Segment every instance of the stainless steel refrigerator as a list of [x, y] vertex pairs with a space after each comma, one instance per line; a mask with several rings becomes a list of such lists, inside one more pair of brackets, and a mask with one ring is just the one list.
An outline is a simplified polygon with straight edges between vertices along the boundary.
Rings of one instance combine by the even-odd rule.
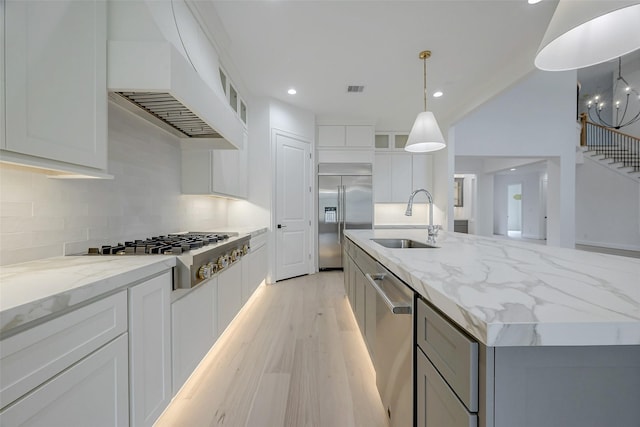
[[363, 163], [320, 163], [318, 167], [318, 240], [319, 270], [342, 269], [342, 257], [343, 233], [345, 229], [371, 229], [373, 221], [372, 172], [372, 165]]

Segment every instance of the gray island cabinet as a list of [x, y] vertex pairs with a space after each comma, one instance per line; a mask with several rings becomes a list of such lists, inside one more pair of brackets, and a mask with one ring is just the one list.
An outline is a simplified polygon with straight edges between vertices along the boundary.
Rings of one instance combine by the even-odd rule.
[[431, 427], [563, 427], [640, 426], [640, 260], [455, 233], [443, 233], [435, 249], [390, 249], [375, 243], [372, 238], [403, 238], [421, 241], [426, 239], [426, 230], [346, 230], [346, 237], [393, 273], [415, 292], [414, 319], [414, 369], [415, 425]]

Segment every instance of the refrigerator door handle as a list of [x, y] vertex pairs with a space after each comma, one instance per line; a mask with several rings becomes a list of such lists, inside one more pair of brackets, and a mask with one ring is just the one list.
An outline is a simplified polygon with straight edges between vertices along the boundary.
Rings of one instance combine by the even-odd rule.
[[341, 201], [341, 187], [339, 184], [337, 187], [337, 217], [338, 227], [341, 221], [342, 210]]
[[346, 186], [342, 184], [342, 198], [341, 202], [342, 208], [342, 232], [340, 236], [342, 242], [342, 236], [343, 236], [346, 224]]
[[338, 243], [341, 247], [342, 244], [341, 231], [341, 226], [343, 219], [342, 193], [342, 187], [343, 186], [339, 185], [337, 187], [338, 191], [337, 196], [337, 235]]

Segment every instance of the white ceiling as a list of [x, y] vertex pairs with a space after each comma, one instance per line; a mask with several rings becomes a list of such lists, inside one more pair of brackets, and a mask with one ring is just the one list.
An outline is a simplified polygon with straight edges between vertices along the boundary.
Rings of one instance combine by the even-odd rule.
[[[418, 112], [422, 110], [423, 65], [417, 54], [426, 48], [434, 52], [427, 62], [427, 88], [430, 96], [435, 90], [443, 90], [445, 95], [437, 100], [429, 96], [428, 107], [445, 127], [534, 69], [533, 58], [558, 1], [547, 0], [531, 6], [525, 0], [435, 0], [411, 1], [395, 0], [379, 1], [357, 0], [329, 1], [240, 0], [207, 2], [200, 0], [198, 7], [218, 45], [223, 63], [233, 78], [253, 96], [272, 97], [316, 113], [318, 121], [340, 118], [360, 119], [376, 124], [376, 130], [409, 130]], [[362, 94], [346, 94], [347, 85], [365, 85]], [[286, 92], [289, 87], [296, 87], [298, 94], [290, 97]]]

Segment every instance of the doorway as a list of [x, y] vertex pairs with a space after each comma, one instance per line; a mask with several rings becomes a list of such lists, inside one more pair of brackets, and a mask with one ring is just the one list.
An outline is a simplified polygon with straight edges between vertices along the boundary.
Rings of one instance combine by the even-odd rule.
[[509, 184], [507, 187], [507, 236], [514, 238], [522, 238], [522, 186], [521, 182], [516, 184]]
[[276, 268], [275, 277], [277, 281], [308, 274], [311, 257], [310, 247], [311, 231], [310, 210], [311, 202], [311, 187], [310, 178], [311, 166], [310, 143], [294, 136], [279, 132], [275, 132], [276, 149], [276, 192], [275, 217]]

